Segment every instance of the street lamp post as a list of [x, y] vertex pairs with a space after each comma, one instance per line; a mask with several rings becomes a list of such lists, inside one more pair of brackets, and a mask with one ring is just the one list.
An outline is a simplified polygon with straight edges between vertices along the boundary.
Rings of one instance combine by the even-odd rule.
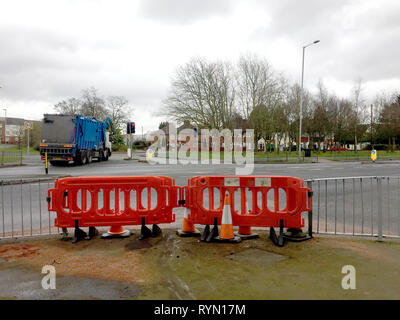
[[7, 115], [7, 109], [5, 108], [3, 109], [5, 113], [4, 124], [3, 133], [4, 131], [4, 144], [6, 144], [6, 131]]
[[298, 149], [298, 153], [299, 161], [301, 161], [301, 146], [302, 128], [302, 120], [303, 114], [302, 116], [303, 110], [303, 100], [304, 80], [304, 69], [305, 53], [305, 49], [310, 46], [316, 44], [320, 42], [320, 40], [317, 40], [305, 46], [303, 46], [302, 65], [302, 73], [301, 86], [300, 105], [299, 124], [299, 130]]
[[[7, 114], [7, 109], [5, 108], [3, 109], [5, 113], [4, 124], [3, 133], [4, 131], [4, 144], [6, 144], [6, 130]], [[0, 86], [0, 90], [1, 89], [4, 87]]]

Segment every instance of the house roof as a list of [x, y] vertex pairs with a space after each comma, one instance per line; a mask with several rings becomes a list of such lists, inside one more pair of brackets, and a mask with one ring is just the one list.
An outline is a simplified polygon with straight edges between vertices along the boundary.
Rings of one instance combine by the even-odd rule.
[[[42, 121], [38, 120], [29, 120], [20, 118], [8, 117], [6, 119], [6, 124], [9, 125], [19, 125], [23, 126], [25, 121], [31, 121], [35, 123], [38, 123]], [[0, 121], [4, 121], [5, 119], [3, 116], [1, 119], [0, 117]]]

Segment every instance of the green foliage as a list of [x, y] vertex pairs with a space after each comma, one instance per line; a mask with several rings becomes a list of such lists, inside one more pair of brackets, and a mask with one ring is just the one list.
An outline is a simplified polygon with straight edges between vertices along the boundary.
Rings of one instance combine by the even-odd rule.
[[126, 149], [126, 146], [124, 142], [124, 138], [121, 132], [121, 129], [115, 127], [114, 132], [112, 146], [112, 150], [115, 151], [117, 151], [125, 147]]
[[159, 130], [163, 129], [164, 127], [168, 126], [168, 122], [161, 122], [159, 125]]
[[149, 142], [145, 140], [137, 140], [133, 142], [133, 145], [135, 149], [145, 149], [149, 147], [150, 146], [150, 142]]

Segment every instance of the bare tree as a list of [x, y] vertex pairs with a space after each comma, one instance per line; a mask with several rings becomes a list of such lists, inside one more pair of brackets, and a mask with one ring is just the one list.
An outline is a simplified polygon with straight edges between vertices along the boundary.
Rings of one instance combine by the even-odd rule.
[[312, 121], [310, 121], [309, 130], [308, 129], [311, 141], [318, 141], [318, 149], [320, 149], [321, 143], [325, 141], [325, 138], [333, 132], [332, 120], [336, 106], [336, 97], [330, 95], [328, 91], [322, 82], [323, 81], [319, 81], [318, 86], [318, 91], [313, 100], [313, 106]]
[[[273, 119], [269, 113], [267, 107], [261, 104], [255, 107], [250, 114], [249, 120], [252, 128], [254, 129], [255, 136], [257, 140], [263, 139], [265, 143], [268, 143], [271, 147], [271, 141], [274, 131], [273, 123]], [[265, 145], [264, 151], [267, 152], [267, 148]]]
[[[284, 102], [283, 106], [285, 114], [287, 118], [287, 133], [289, 140], [289, 150], [292, 150], [293, 142], [298, 138], [299, 130], [299, 112], [301, 88], [299, 84], [295, 82], [295, 84], [286, 85]], [[311, 120], [311, 103], [312, 97], [308, 90], [304, 89], [303, 94], [303, 129], [305, 133], [309, 132]]]
[[380, 126], [379, 130], [382, 136], [388, 138], [388, 143], [391, 148], [392, 153], [395, 149], [396, 143], [396, 138], [400, 136], [400, 94], [394, 94], [390, 102], [384, 105], [380, 115]]
[[64, 114], [68, 114], [73, 115], [81, 112], [82, 102], [80, 99], [73, 98], [69, 98], [71, 99], [60, 101], [62, 102], [57, 103], [54, 107], [57, 113]]
[[268, 61], [258, 58], [257, 56], [248, 54], [240, 57], [236, 74], [236, 80], [240, 109], [243, 113], [245, 119], [249, 119], [251, 113], [255, 107], [262, 105], [266, 106], [268, 108], [273, 108], [276, 104], [282, 91], [281, 83], [268, 62]]
[[352, 89], [352, 95], [353, 111], [354, 115], [353, 117], [354, 137], [354, 141], [355, 151], [357, 151], [357, 147], [358, 141], [357, 137], [359, 134], [359, 130], [360, 124], [364, 122], [365, 113], [365, 109], [364, 100], [362, 96], [362, 81], [360, 77], [356, 82]]
[[226, 63], [218, 62], [209, 62], [204, 59], [197, 58], [192, 60], [177, 70], [172, 82], [169, 94], [167, 98], [164, 102], [164, 108], [163, 113], [179, 122], [184, 122], [184, 120], [188, 120], [199, 127], [220, 129], [230, 127], [230, 123], [234, 110], [234, 89], [230, 66]]
[[121, 129], [124, 122], [128, 120], [133, 110], [132, 106], [130, 106], [129, 102], [124, 96], [110, 96], [105, 99], [99, 96], [95, 88], [91, 87], [82, 91], [82, 96], [79, 98], [69, 98], [58, 103], [53, 107], [58, 113], [65, 114], [80, 114], [84, 116], [93, 117], [100, 120], [105, 120], [108, 116], [112, 120], [114, 127]]
[[106, 108], [115, 128], [121, 128], [125, 122], [129, 121], [130, 116], [133, 110], [132, 106], [130, 106], [128, 101], [125, 97], [121, 96], [111, 96], [106, 99], [106, 104], [107, 104]]
[[82, 95], [81, 102], [82, 100], [81, 112], [83, 116], [93, 117], [97, 119], [104, 120], [108, 115], [107, 108], [106, 108], [104, 99], [98, 96], [97, 91], [93, 86], [89, 88], [82, 91]]

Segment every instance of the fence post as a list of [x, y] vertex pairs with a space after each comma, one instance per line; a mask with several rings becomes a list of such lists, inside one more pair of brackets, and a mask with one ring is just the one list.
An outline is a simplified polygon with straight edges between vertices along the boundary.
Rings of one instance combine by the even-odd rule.
[[377, 181], [378, 201], [378, 241], [381, 242], [383, 241], [383, 234], [382, 230], [383, 224], [383, 212], [382, 185], [382, 177], [377, 177]]
[[312, 205], [312, 181], [307, 181], [307, 187], [311, 189], [311, 211], [308, 212], [308, 232], [310, 237], [312, 238], [313, 236], [313, 222]]
[[20, 153], [20, 165], [22, 165], [22, 161], [23, 159], [22, 154], [22, 150]]
[[1, 162], [2, 167], [4, 164], [4, 151], [2, 151]]

